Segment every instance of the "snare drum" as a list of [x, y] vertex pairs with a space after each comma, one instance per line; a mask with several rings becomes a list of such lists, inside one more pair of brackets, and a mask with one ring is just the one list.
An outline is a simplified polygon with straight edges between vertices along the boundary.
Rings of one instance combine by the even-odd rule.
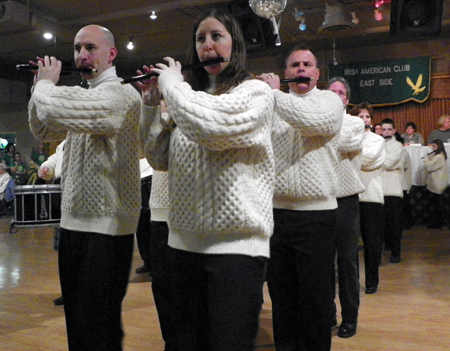
[[14, 227], [37, 227], [48, 226], [52, 227], [59, 226], [61, 215], [60, 207], [61, 197], [61, 188], [60, 184], [46, 184], [42, 185], [30, 185], [16, 186], [14, 190], [15, 198], [14, 204], [15, 214], [14, 220], [11, 221], [10, 230]]

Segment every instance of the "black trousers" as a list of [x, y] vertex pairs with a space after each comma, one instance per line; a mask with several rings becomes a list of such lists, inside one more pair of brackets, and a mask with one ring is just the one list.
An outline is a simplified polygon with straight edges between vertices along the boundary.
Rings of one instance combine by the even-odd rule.
[[264, 257], [253, 257], [244, 255], [228, 254], [202, 254], [178, 250], [169, 247], [169, 254], [173, 293], [175, 304], [175, 325], [177, 333], [177, 350], [190, 351], [253, 351], [259, 324], [259, 314], [261, 310], [263, 299], [263, 289], [268, 259]]
[[403, 228], [402, 221], [402, 198], [393, 196], [385, 196], [384, 198], [385, 202], [383, 207], [384, 209], [385, 226], [384, 227], [384, 241], [387, 246], [391, 248], [391, 255], [394, 257], [399, 257], [401, 254], [401, 241]]
[[176, 351], [176, 331], [174, 319], [174, 299], [170, 285], [171, 271], [169, 267], [168, 252], [168, 226], [166, 222], [159, 222], [151, 221], [152, 231], [151, 246], [152, 286], [151, 284], [154, 299], [159, 319], [162, 336], [165, 343], [165, 351]]
[[125, 296], [129, 279], [134, 243], [134, 234], [115, 236], [95, 233], [72, 231], [61, 228], [60, 240], [58, 253], [61, 288], [64, 301], [64, 307], [69, 351], [122, 351], [122, 344], [123, 334], [121, 319], [121, 307], [122, 301]]
[[360, 214], [361, 232], [364, 248], [365, 284], [366, 288], [374, 288], [378, 287], [379, 281], [379, 265], [381, 261], [384, 221], [384, 214], [383, 205], [379, 203], [365, 202], [360, 202]]
[[151, 233], [150, 214], [149, 201], [151, 192], [152, 180], [152, 175], [141, 179], [141, 208], [140, 215], [136, 232], [136, 239], [139, 252], [141, 258], [146, 266], [151, 269]]
[[337, 219], [336, 242], [337, 265], [338, 271], [339, 295], [341, 307], [342, 321], [349, 323], [357, 323], [360, 300], [359, 265], [358, 252], [358, 245], [360, 233], [360, 224], [359, 199], [358, 194], [338, 199]]
[[431, 192], [428, 189], [426, 192], [429, 198], [430, 206], [429, 210], [429, 214], [428, 227], [433, 228], [438, 228], [442, 227], [444, 223], [445, 213], [446, 212], [443, 194], [438, 194]]
[[271, 256], [269, 263], [267, 281], [272, 302], [273, 318], [273, 328], [276, 351], [297, 351], [301, 350], [316, 351], [329, 351], [331, 347], [331, 321], [333, 296], [336, 218], [336, 210], [316, 211], [295, 211], [275, 209], [274, 214], [275, 226], [274, 233], [271, 239]]

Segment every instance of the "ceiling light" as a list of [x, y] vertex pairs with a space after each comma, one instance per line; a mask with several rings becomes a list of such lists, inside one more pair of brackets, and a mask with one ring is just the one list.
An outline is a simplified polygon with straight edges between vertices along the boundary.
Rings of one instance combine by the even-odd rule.
[[376, 21], [381, 21], [383, 19], [383, 15], [381, 11], [380, 10], [376, 8], [374, 11], [374, 17]]
[[133, 50], [134, 48], [133, 41], [132, 43], [133, 36], [130, 36], [129, 38], [129, 42], [127, 46], [128, 51], [129, 50]]
[[357, 24], [359, 24], [360, 21], [358, 17], [357, 16], [355, 11], [351, 11], [352, 21], [351, 19], [352, 23]]
[[53, 37], [52, 33], [48, 32], [47, 32], [43, 34], [43, 37], [48, 40], [52, 39]]
[[154, 20], [157, 19], [157, 16], [155, 12], [156, 11], [152, 11], [151, 16], [150, 14], [150, 19]]
[[304, 16], [301, 21], [299, 26], [299, 30], [304, 31], [305, 31], [307, 27], [306, 24], [306, 19]]
[[269, 19], [276, 16], [282, 12], [283, 12], [286, 6], [287, 0], [249, 0], [249, 5], [253, 12], [259, 16], [264, 18]]
[[375, 0], [375, 4], [374, 5], [376, 9], [380, 8], [385, 2], [388, 2], [384, 0]]

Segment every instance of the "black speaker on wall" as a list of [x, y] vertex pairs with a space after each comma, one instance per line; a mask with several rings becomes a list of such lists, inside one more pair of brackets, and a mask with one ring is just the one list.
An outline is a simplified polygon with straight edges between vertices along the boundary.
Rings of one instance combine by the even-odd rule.
[[390, 30], [390, 34], [394, 36], [404, 37], [411, 36], [438, 36], [441, 32], [441, 28], [443, 5], [443, 0], [392, 0], [391, 5]]

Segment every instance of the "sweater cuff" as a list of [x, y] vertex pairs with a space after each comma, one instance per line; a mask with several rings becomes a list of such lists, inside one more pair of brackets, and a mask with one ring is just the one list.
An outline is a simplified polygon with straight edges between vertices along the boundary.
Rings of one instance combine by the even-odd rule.
[[159, 75], [158, 80], [158, 84], [164, 96], [165, 94], [165, 90], [171, 86], [173, 85], [184, 81], [183, 75], [179, 72], [170, 70], [166, 70]]

